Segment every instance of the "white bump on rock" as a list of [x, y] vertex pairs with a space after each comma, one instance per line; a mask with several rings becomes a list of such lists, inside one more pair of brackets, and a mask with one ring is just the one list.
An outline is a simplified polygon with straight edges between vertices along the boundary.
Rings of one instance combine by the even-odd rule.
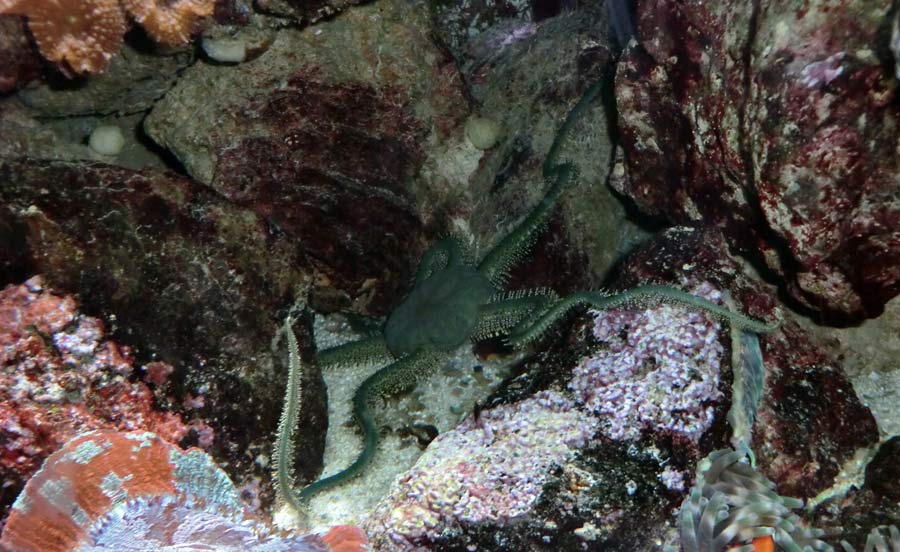
[[214, 60], [223, 63], [239, 63], [246, 60], [247, 54], [246, 41], [239, 38], [203, 38], [202, 43], [202, 48], [209, 57]]
[[91, 132], [89, 140], [89, 145], [92, 150], [102, 155], [114, 156], [119, 154], [124, 146], [125, 140], [121, 130], [117, 126], [111, 125], [103, 125], [97, 127]]
[[498, 122], [492, 119], [476, 116], [472, 116], [467, 121], [465, 125], [465, 134], [474, 147], [480, 150], [486, 150], [496, 145], [503, 133], [502, 125]]

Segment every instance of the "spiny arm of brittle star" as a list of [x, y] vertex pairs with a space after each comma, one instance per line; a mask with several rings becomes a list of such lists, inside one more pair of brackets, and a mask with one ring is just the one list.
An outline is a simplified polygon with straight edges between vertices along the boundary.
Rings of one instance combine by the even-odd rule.
[[503, 288], [509, 270], [526, 254], [548, 222], [561, 196], [578, 178], [578, 168], [570, 162], [559, 162], [560, 153], [573, 127], [602, 92], [606, 79], [600, 79], [585, 92], [569, 113], [557, 132], [542, 166], [542, 174], [549, 189], [543, 199], [521, 223], [495, 247], [488, 253], [479, 266], [479, 270], [496, 288]]
[[274, 482], [277, 497], [291, 508], [296, 514], [301, 516], [305, 513], [301, 502], [293, 489], [294, 441], [299, 411], [301, 407], [300, 402], [302, 368], [297, 341], [291, 326], [292, 320], [289, 315], [285, 321], [283, 331], [287, 339], [289, 355], [289, 371], [282, 413], [279, 423], [275, 445], [274, 458], [274, 469], [275, 473]]
[[511, 346], [520, 347], [535, 341], [541, 337], [573, 308], [580, 305], [587, 305], [595, 309], [604, 310], [620, 307], [651, 306], [660, 303], [673, 303], [704, 311], [740, 329], [757, 333], [768, 333], [778, 328], [779, 324], [775, 322], [770, 323], [750, 317], [679, 289], [664, 285], [648, 284], [614, 294], [594, 291], [577, 292], [545, 308], [543, 312], [534, 317], [529, 317], [512, 330], [508, 339]]
[[489, 303], [482, 305], [479, 309], [479, 320], [471, 338], [475, 342], [505, 334], [536, 312], [541, 312], [549, 305], [559, 300], [555, 292], [547, 288], [536, 288], [524, 290], [499, 293], [492, 297]]
[[377, 335], [364, 338], [319, 351], [316, 358], [321, 368], [343, 367], [364, 364], [383, 364], [394, 360], [393, 356], [388, 349], [384, 336]]
[[326, 490], [344, 483], [359, 475], [374, 457], [378, 442], [379, 432], [372, 410], [374, 400], [410, 391], [417, 382], [443, 364], [450, 354], [431, 350], [414, 353], [394, 362], [367, 378], [356, 391], [353, 400], [353, 409], [356, 420], [363, 432], [363, 447], [355, 461], [342, 471], [314, 482], [301, 490], [297, 497], [298, 502], [306, 503], [314, 496]]

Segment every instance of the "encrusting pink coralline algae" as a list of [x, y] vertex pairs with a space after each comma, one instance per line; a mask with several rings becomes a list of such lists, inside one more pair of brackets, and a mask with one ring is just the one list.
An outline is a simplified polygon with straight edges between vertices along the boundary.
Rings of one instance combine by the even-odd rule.
[[[498, 406], [466, 421], [435, 439], [413, 468], [400, 477], [364, 525], [378, 551], [407, 552], [427, 550], [434, 541], [477, 523], [503, 524], [532, 510], [553, 467], [566, 465], [599, 433], [618, 441], [636, 440], [644, 431], [678, 433], [695, 443], [713, 421], [715, 401], [724, 398], [719, 386], [724, 348], [719, 341], [719, 324], [708, 315], [677, 306], [662, 304], [651, 307], [591, 312], [594, 317], [593, 335], [601, 342], [596, 352], [581, 360], [573, 370], [567, 391], [547, 390], [516, 403]], [[667, 467], [658, 474], [659, 481], [670, 489], [683, 490], [685, 473]], [[708, 283], [694, 288], [691, 292], [716, 302], [722, 296]]]
[[[49, 455], [74, 436], [93, 429], [140, 430], [151, 431], [170, 441], [179, 441], [195, 429], [201, 445], [209, 445], [214, 432], [211, 427], [198, 417], [188, 422], [179, 414], [158, 409], [151, 386], [160, 384], [160, 377], [147, 378], [147, 383], [134, 377], [140, 371], [129, 348], [105, 337], [104, 324], [99, 319], [81, 314], [75, 299], [70, 295], [57, 294], [48, 289], [40, 275], [19, 284], [0, 289], [0, 477], [7, 486], [21, 487]], [[143, 367], [146, 374], [169, 374], [173, 368], [162, 362], [152, 362]]]
[[483, 412], [478, 419], [468, 419], [455, 429], [437, 437], [412, 469], [395, 482], [387, 499], [381, 502], [364, 526], [379, 550], [422, 550], [421, 546], [437, 537], [444, 531], [458, 527], [459, 523], [502, 522], [528, 512], [540, 495], [546, 477], [552, 465], [561, 465], [571, 459], [579, 448], [584, 446], [596, 430], [597, 420], [577, 409], [573, 401], [554, 391], [543, 391], [530, 398]]
[[[585, 406], [600, 417], [602, 433], [615, 440], [636, 440], [644, 430], [676, 432], [696, 443], [713, 422], [715, 401], [721, 399], [720, 374], [724, 350], [720, 342], [718, 325], [708, 314], [678, 306], [662, 304], [650, 309], [616, 309], [608, 311], [592, 311], [595, 319], [592, 335], [608, 346], [593, 355], [582, 360], [575, 369], [569, 388]], [[691, 292], [712, 301], [718, 300], [722, 295], [708, 284], [702, 284]]]
[[367, 550], [367, 539], [359, 529], [339, 525], [323, 536], [312, 534], [302, 535], [275, 531], [255, 519], [241, 504], [234, 484], [204, 451], [194, 448], [184, 451], [149, 432], [94, 431], [76, 437], [52, 454], [16, 500], [0, 539], [0, 549], [4, 552], [157, 552], [195, 550], [226, 552], [360, 552]]

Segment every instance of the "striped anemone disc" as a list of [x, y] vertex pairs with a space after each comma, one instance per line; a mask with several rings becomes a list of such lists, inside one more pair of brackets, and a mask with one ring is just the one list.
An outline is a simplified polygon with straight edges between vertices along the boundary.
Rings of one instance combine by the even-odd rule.
[[211, 551], [242, 550], [261, 552], [362, 552], [368, 541], [356, 528], [337, 528], [324, 537], [280, 532], [256, 521], [240, 503], [238, 491], [228, 477], [204, 451], [194, 448], [185, 451], [149, 432], [94, 431], [74, 438], [50, 456], [28, 483], [14, 504], [0, 539], [0, 550], [7, 552], [94, 552], [120, 550], [202, 549]]

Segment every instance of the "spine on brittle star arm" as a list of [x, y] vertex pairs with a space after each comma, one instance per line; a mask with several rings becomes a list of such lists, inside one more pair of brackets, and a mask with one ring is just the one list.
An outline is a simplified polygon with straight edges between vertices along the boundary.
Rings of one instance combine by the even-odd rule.
[[371, 409], [373, 401], [379, 397], [385, 397], [409, 391], [416, 385], [417, 381], [442, 364], [447, 355], [431, 352], [418, 352], [405, 357], [380, 370], [366, 379], [355, 392], [353, 400], [353, 409], [355, 417], [363, 434], [363, 447], [356, 460], [344, 470], [315, 482], [302, 489], [297, 496], [299, 502], [306, 503], [314, 496], [326, 490], [340, 485], [356, 477], [363, 471], [373, 458], [377, 447], [379, 434]]
[[369, 338], [354, 341], [319, 351], [317, 355], [317, 361], [320, 367], [325, 368], [381, 363], [387, 362], [393, 358], [387, 347], [385, 340], [382, 336], [374, 336]]
[[578, 169], [574, 164], [567, 162], [557, 164], [561, 149], [572, 128], [575, 124], [601, 92], [605, 81], [601, 79], [587, 90], [569, 113], [557, 133], [542, 166], [542, 174], [549, 184], [549, 189], [541, 201], [524, 220], [491, 251], [479, 265], [479, 271], [495, 286], [502, 287], [508, 272], [527, 252], [549, 220], [561, 196], [565, 192], [569, 185], [578, 180]]
[[479, 320], [471, 339], [476, 342], [506, 334], [533, 313], [543, 312], [550, 305], [559, 301], [559, 297], [552, 290], [544, 288], [532, 289], [498, 293], [491, 297], [490, 302], [479, 309]]
[[277, 496], [300, 516], [303, 512], [301, 502], [293, 491], [293, 460], [294, 438], [300, 405], [301, 381], [301, 363], [297, 341], [291, 326], [291, 317], [285, 319], [284, 330], [288, 344], [289, 358], [289, 371], [282, 414], [279, 424], [274, 454], [275, 486]]
[[569, 113], [556, 135], [543, 164], [542, 169], [544, 177], [548, 178], [552, 177], [557, 169], [565, 165], [557, 165], [559, 154], [572, 128], [578, 120], [582, 117], [589, 107], [592, 102], [600, 95], [606, 82], [606, 78], [601, 78], [586, 91]]
[[735, 312], [702, 298], [669, 286], [651, 284], [642, 286], [611, 295], [601, 292], [578, 292], [566, 297], [545, 310], [532, 322], [526, 325], [521, 325], [512, 331], [508, 341], [512, 346], [523, 346], [537, 340], [570, 310], [578, 305], [587, 305], [595, 309], [604, 310], [621, 307], [636, 306], [649, 306], [659, 303], [674, 303], [702, 310], [742, 330], [758, 333], [768, 333], [778, 328], [778, 322], [769, 323]]

